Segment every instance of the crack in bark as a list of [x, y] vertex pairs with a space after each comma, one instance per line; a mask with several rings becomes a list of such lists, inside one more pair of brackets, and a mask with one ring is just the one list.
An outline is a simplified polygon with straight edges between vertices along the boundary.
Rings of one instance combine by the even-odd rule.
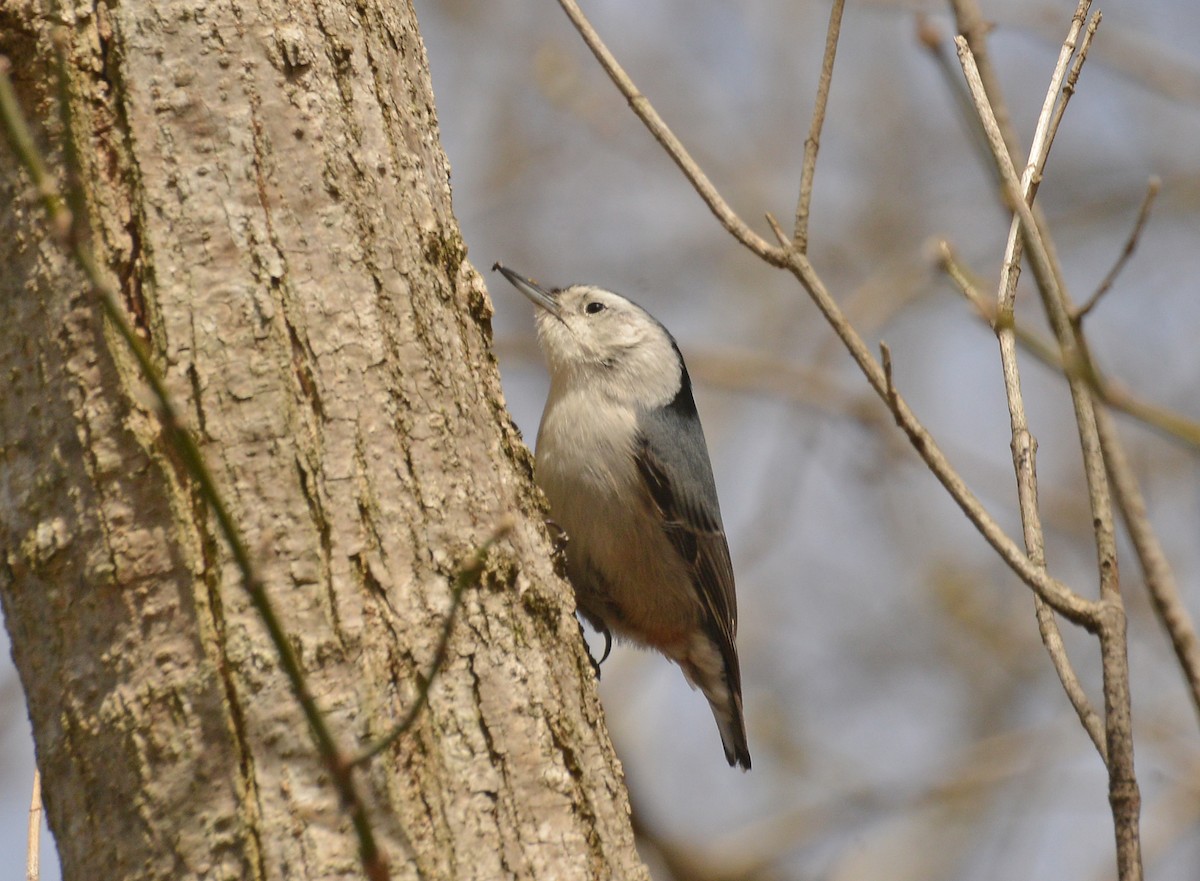
[[311, 364], [314, 356], [308, 345], [302, 341], [294, 325], [284, 313], [283, 319], [291, 345], [292, 367], [299, 387], [317, 419], [319, 425], [327, 421], [326, 413]]
[[[98, 172], [103, 167], [103, 179], [109, 183], [114, 197], [123, 196], [128, 214], [121, 226], [129, 238], [128, 252], [106, 241], [106, 260], [113, 270], [133, 328], [148, 343], [152, 341], [150, 306], [145, 296], [143, 274], [146, 270], [141, 230], [144, 225], [144, 190], [136, 173], [136, 164], [129, 159], [133, 155], [131, 127], [125, 100], [130, 93], [121, 76], [120, 43], [114, 37], [110, 14], [104, 3], [96, 6], [96, 32], [99, 63], [93, 75], [103, 88], [90, 91], [94, 95], [103, 95], [102, 99], [93, 101], [91, 106], [104, 115], [103, 125], [93, 127], [91, 139], [80, 143], [92, 144]], [[116, 132], [116, 138], [100, 137]]]

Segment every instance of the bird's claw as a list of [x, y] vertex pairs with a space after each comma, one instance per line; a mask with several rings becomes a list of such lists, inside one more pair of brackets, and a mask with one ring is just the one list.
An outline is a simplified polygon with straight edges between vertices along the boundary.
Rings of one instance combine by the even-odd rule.
[[611, 633], [607, 627], [600, 626], [596, 627], [597, 631], [603, 635], [605, 640], [605, 647], [601, 658], [597, 660], [593, 657], [584, 632], [582, 621], [576, 620], [580, 630], [581, 639], [583, 639], [585, 651], [587, 653], [588, 659], [596, 675], [597, 679], [601, 679], [601, 664], [608, 658], [611, 651], [612, 643], [612, 638]]

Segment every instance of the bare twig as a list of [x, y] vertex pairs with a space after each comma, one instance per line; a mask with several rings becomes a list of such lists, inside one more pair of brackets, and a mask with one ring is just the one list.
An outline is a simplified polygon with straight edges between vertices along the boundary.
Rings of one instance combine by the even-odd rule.
[[1132, 467], [1116, 434], [1116, 429], [1109, 414], [1101, 408], [1097, 413], [1097, 423], [1117, 503], [1137, 556], [1155, 612], [1169, 637], [1184, 675], [1194, 709], [1200, 717], [1200, 641], [1190, 615], [1181, 598], [1174, 574], [1155, 532], [1150, 526], [1149, 515]]
[[766, 212], [765, 217], [775, 236], [781, 247], [785, 249], [789, 249], [793, 246], [793, 242], [789, 239], [779, 223], [772, 213]]
[[[1200, 422], [1193, 421], [1173, 410], [1141, 399], [1110, 380], [1089, 359], [1085, 364], [1079, 356], [1070, 363], [1065, 363], [1056, 346], [1014, 318], [1012, 322], [1018, 343], [1044, 364], [1065, 375], [1073, 373], [1088, 382], [1099, 399], [1111, 408], [1127, 415], [1158, 431], [1165, 437], [1200, 451]], [[941, 241], [939, 245], [938, 263], [981, 317], [995, 330], [1000, 320], [995, 304], [979, 291], [977, 283], [964, 268], [948, 243]]]
[[1121, 252], [1114, 264], [1093, 293], [1075, 312], [1074, 319], [1078, 323], [1089, 314], [1110, 289], [1130, 258], [1134, 254], [1147, 221], [1154, 202], [1161, 188], [1161, 180], [1156, 175], [1149, 180], [1146, 193], [1141, 204], [1137, 218]]
[[43, 811], [39, 770], [35, 768], [33, 778], [28, 822], [27, 841], [26, 881], [40, 881], [40, 835]]
[[[1043, 170], [1067, 104], [1074, 92], [1077, 79], [1088, 48], [1100, 19], [1099, 14], [1093, 17], [1083, 41], [1079, 42], [1079, 35], [1091, 4], [1091, 0], [1079, 0], [1052, 74], [1029, 153], [1028, 166], [1032, 167], [1035, 176]], [[1068, 74], [1068, 67], [1074, 54], [1075, 60]]]
[[1091, 631], [1099, 624], [1100, 606], [1082, 597], [1030, 561], [1028, 557], [995, 520], [968, 487], [900, 395], [891, 396], [883, 369], [859, 334], [848, 321], [806, 256], [793, 248], [775, 248], [750, 230], [718, 193], [683, 146], [625, 74], [573, 0], [557, 0], [596, 57], [636, 113], [692, 183], [711, 211], [740, 243], [772, 265], [785, 268], [797, 278], [849, 352], [878, 396], [886, 403], [919, 455], [967, 516], [1015, 574], [1061, 614]]
[[677, 164], [721, 224], [741, 243], [770, 264], [782, 267], [786, 262], [785, 251], [771, 246], [748, 226], [725, 201], [700, 167], [691, 157], [648, 100], [640, 91], [606, 46], [574, 0], [558, 0], [560, 5], [600, 64], [625, 98], [634, 112]]
[[[1055, 108], [1054, 115], [1049, 127], [1045, 149], [1047, 155], [1057, 132], [1068, 103], [1075, 91], [1082, 66], [1086, 59], [1095, 35], [1103, 17], [1101, 12], [1097, 11], [1091, 17], [1088, 23], [1070, 71], [1062, 87], [1062, 95]], [[1078, 26], [1087, 12], [1088, 4], [1081, 2], [1072, 22], [1071, 40], [1073, 41], [1078, 31]]]
[[[84, 274], [106, 317], [133, 355], [155, 400], [157, 415], [167, 441], [178, 456], [212, 512], [227, 543], [252, 604], [266, 628], [292, 690], [306, 718], [323, 759], [357, 832], [364, 871], [372, 881], [381, 881], [389, 877], [386, 858], [375, 839], [363, 800], [333, 735], [309, 689], [303, 669], [253, 563], [240, 532], [218, 489], [197, 442], [183, 425], [163, 379], [146, 348], [126, 318], [117, 293], [97, 264], [82, 229], [82, 217], [68, 209], [38, 152], [4, 66], [0, 64], [0, 121], [19, 159], [32, 181], [56, 238]], [[69, 116], [64, 127], [65, 153], [70, 163], [77, 156]], [[60, 85], [66, 81], [65, 61], [62, 43], [56, 41]], [[81, 193], [69, 198], [72, 204], [83, 205]]]
[[793, 238], [796, 249], [802, 253], [807, 253], [809, 216], [815, 170], [837, 48], [845, 0], [834, 0], [831, 10], [822, 64], [809, 134], [805, 142], [805, 147], [800, 188], [796, 212]]
[[[1036, 466], [1036, 440], [1027, 428], [1013, 348], [1014, 339], [1024, 343], [1020, 329], [1013, 320], [1011, 309], [1001, 318], [997, 307], [982, 294], [957, 262], [948, 244], [944, 241], [939, 244], [941, 265], [963, 293], [992, 327], [1000, 341], [1005, 382], [1009, 400], [1013, 461], [1017, 473], [1018, 495], [1027, 552], [1032, 560], [1044, 564], [1044, 542], [1037, 499]], [[1035, 594], [1035, 612], [1041, 638], [1063, 687], [1085, 730], [1103, 760], [1107, 763], [1107, 748], [1102, 721], [1091, 705], [1069, 661], [1061, 635], [1051, 609]], [[1053, 364], [1058, 360], [1053, 348], [1034, 337], [1032, 341], [1041, 347], [1040, 357]]]
[[[1067, 374], [1076, 416], [1092, 514], [1097, 553], [1102, 614], [1099, 630], [1105, 702], [1105, 732], [1108, 750], [1109, 792], [1116, 842], [1118, 874], [1121, 881], [1140, 881], [1142, 874], [1140, 839], [1140, 795], [1134, 768], [1125, 611], [1120, 592], [1110, 490], [1090, 386], [1078, 376]], [[973, 51], [974, 46], [962, 37], [955, 38], [961, 63], [979, 115], [988, 133], [993, 157], [1002, 179], [1004, 195], [1018, 217], [1043, 304], [1066, 364], [1082, 348], [1070, 319], [1073, 310], [1050, 239], [1024, 198], [1012, 161], [1014, 138], [1003, 134], [993, 104], [1004, 107], [995, 94], [989, 101]], [[972, 7], [970, 0], [957, 0], [956, 8]], [[975, 33], [982, 49], [983, 34]], [[1077, 20], [1086, 4], [1081, 2]]]
[[[1037, 123], [1027, 162], [1020, 179], [1021, 202], [1029, 206], [1033, 202], [1054, 137], [1056, 127], [1070, 94], [1064, 94], [1060, 103], [1059, 95], [1078, 36], [1091, 0], [1080, 0], [1067, 36], [1060, 50]], [[1022, 256], [1021, 226], [1019, 216], [1014, 216], [1010, 225], [1001, 277], [1001, 287], [997, 299], [1002, 321], [1006, 312], [1011, 315]], [[1003, 136], [996, 124], [989, 129], [989, 123], [981, 111], [977, 117], [983, 126], [993, 155], [999, 148], [1011, 156], [1011, 144], [1002, 148]], [[979, 101], [980, 95], [968, 80], [968, 90], [975, 101]], [[1002, 169], [997, 169], [1003, 186], [1004, 174]], [[1056, 104], [1059, 112], [1055, 114]]]
[[[1028, 430], [1016, 369], [1013, 339], [1024, 342], [1010, 310], [1002, 322], [997, 314], [997, 307], [985, 298], [958, 264], [948, 244], [940, 242], [941, 264], [968, 300], [972, 302], [996, 332], [1001, 344], [1006, 389], [1010, 397], [1010, 419], [1013, 434], [1012, 449], [1018, 484], [1018, 496], [1027, 550], [1031, 559], [1044, 564], [1044, 542], [1037, 499], [1036, 468], [1036, 440]], [[1063, 687], [1084, 728], [1103, 760], [1107, 763], [1107, 750], [1102, 721], [1092, 707], [1069, 661], [1057, 624], [1049, 607], [1035, 594], [1035, 611], [1041, 638]], [[1050, 345], [1034, 339], [1042, 348], [1041, 357], [1054, 364], [1058, 358]]]
[[[1011, 450], [1017, 486], [1018, 503], [1027, 555], [1035, 564], [1046, 566], [1045, 542], [1038, 503], [1036, 461], [1037, 442], [1028, 425], [1024, 405], [1017, 359], [1017, 344], [1014, 316], [1014, 303], [1021, 258], [1020, 222], [1014, 217], [1008, 237], [996, 299], [996, 319], [993, 325], [999, 345], [1003, 377], [1010, 416]], [[1052, 610], [1035, 594], [1035, 613], [1041, 638], [1062, 685], [1085, 730], [1107, 765], [1107, 753], [1103, 725], [1091, 704], [1071, 664]], [[1052, 123], [1062, 118], [1054, 116], [1058, 95], [1089, 0], [1083, 0], [1072, 23], [1056, 64], [1036, 126], [1029, 159], [1021, 178], [1022, 200], [1028, 204], [1033, 200], [1054, 136]]]
[[479, 581], [486, 567], [488, 551], [511, 531], [515, 525], [511, 517], [506, 517], [477, 549], [456, 575], [451, 594], [451, 605], [448, 611], [427, 672], [418, 678], [417, 695], [405, 716], [389, 733], [361, 751], [349, 761], [349, 766], [357, 766], [368, 762], [391, 745], [411, 728], [428, 702], [431, 688], [447, 657], [451, 633], [466, 589]]
[[[1005, 195], [1017, 214], [1045, 308], [1066, 362], [1079, 350], [1069, 316], [1069, 305], [1060, 281], [1060, 272], [1029, 206], [1024, 199], [1022, 189], [980, 78], [971, 50], [962, 37], [956, 37], [956, 43], [964, 71], [1003, 180]], [[1068, 374], [1081, 442], [1095, 528], [1102, 600], [1119, 601], [1114, 533], [1112, 525], [1111, 501], [1107, 486], [1107, 478], [1095, 429], [1092, 398], [1087, 383]]]

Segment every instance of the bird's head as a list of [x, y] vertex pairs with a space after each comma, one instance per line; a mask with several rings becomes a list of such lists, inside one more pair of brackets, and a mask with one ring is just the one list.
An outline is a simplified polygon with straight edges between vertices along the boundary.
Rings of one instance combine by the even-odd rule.
[[560, 289], [547, 289], [497, 264], [496, 266], [514, 286], [539, 307], [536, 317], [538, 338], [553, 379], [572, 386], [585, 385], [617, 399], [645, 408], [662, 406], [673, 399], [684, 379], [682, 359], [672, 337], [661, 324], [641, 307], [621, 295], [590, 285], [575, 285]]

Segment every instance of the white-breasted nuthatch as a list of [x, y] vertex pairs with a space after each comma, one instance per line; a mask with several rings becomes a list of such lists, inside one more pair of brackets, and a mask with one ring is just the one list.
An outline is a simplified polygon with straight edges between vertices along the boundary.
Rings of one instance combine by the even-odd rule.
[[739, 663], [735, 643], [737, 616], [733, 572], [706, 444], [693, 398], [689, 375], [675, 340], [661, 324], [638, 305], [617, 294], [585, 284], [550, 291], [496, 263], [495, 268], [539, 308], [536, 317], [538, 337], [552, 380], [537, 437], [535, 479], [549, 501], [552, 519], [567, 532], [567, 568], [581, 615], [608, 639], [613, 635], [656, 649], [680, 666], [689, 682], [703, 692], [715, 715], [728, 764], [751, 768], [743, 717]]

